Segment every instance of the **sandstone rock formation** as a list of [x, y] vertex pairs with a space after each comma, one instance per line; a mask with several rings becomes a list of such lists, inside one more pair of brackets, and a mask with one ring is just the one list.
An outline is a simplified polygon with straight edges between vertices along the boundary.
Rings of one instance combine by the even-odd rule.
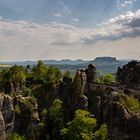
[[72, 117], [74, 108], [73, 103], [74, 105], [74, 94], [71, 93], [73, 93], [72, 90], [72, 78], [68, 77], [64, 77], [63, 80], [60, 85], [59, 90], [59, 97], [63, 102], [64, 107], [64, 111], [66, 112], [64, 120], [66, 121], [70, 119]]
[[77, 109], [88, 110], [88, 98], [84, 95], [80, 95], [82, 96], [78, 97], [77, 105], [76, 109], [77, 107]]
[[87, 83], [91, 83], [95, 82], [95, 80], [96, 68], [93, 64], [89, 64], [91, 65], [88, 65], [88, 69], [85, 70], [87, 77]]
[[118, 93], [112, 93], [112, 94], [107, 96], [105, 100], [103, 101], [101, 107], [102, 111], [101, 118], [102, 116], [102, 121], [107, 123], [108, 129], [108, 136], [110, 140], [136, 140], [140, 139], [140, 112], [134, 113], [131, 112], [124, 106], [119, 102], [118, 103], [117, 97]]
[[[114, 91], [109, 93], [106, 93], [106, 91], [102, 90], [99, 88], [100, 89], [96, 89], [96, 91], [90, 91], [88, 92], [89, 106], [90, 111], [92, 111], [95, 116], [96, 120], [97, 118], [98, 125], [99, 125], [105, 122], [107, 124], [108, 128], [108, 139], [111, 140], [136, 140], [140, 139], [140, 111], [139, 113], [140, 109], [138, 112], [131, 112], [129, 109], [119, 102], [118, 95], [119, 97], [120, 93]], [[124, 94], [123, 96], [126, 97], [128, 96]]]
[[119, 67], [116, 74], [116, 80], [119, 85], [122, 85], [126, 87], [140, 87], [140, 62], [136, 61], [132, 61], [130, 62], [122, 67], [122, 68]]
[[6, 139], [5, 130], [5, 124], [3, 116], [1, 110], [0, 112], [0, 140], [5, 140]]
[[[21, 95], [14, 97], [1, 93], [0, 94], [0, 140], [6, 140], [6, 136], [7, 136], [13, 133], [13, 131], [15, 132], [19, 132], [19, 134], [27, 134], [27, 137], [28, 137], [29, 133], [28, 135], [27, 133], [29, 125], [33, 124], [32, 125], [36, 126], [39, 121], [39, 118], [37, 110], [37, 104], [32, 102], [29, 98], [22, 97]], [[27, 109], [32, 106], [31, 110]], [[18, 111], [17, 113], [17, 109], [18, 107]], [[20, 131], [21, 129], [22, 131], [22, 132]]]

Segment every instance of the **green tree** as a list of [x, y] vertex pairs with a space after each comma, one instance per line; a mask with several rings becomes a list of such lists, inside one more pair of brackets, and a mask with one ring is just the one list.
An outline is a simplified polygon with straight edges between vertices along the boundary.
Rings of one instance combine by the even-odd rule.
[[2, 70], [0, 73], [0, 81], [1, 85], [4, 90], [5, 93], [7, 93], [11, 92], [11, 83], [12, 83], [11, 79], [11, 75], [9, 71], [10, 70]]
[[3, 85], [5, 89], [5, 91], [6, 93], [11, 92], [18, 92], [24, 84], [26, 81], [26, 77], [24, 69], [22, 66], [18, 66], [16, 65], [12, 67], [8, 70], [9, 71], [3, 70], [0, 74], [1, 79], [0, 77], [0, 79], [3, 83]]
[[70, 70], [69, 72], [68, 70], [64, 72], [63, 75], [63, 79], [65, 77], [72, 78], [72, 76], [70, 72]]
[[75, 118], [71, 121], [67, 123], [67, 127], [62, 129], [61, 131], [61, 135], [62, 135], [68, 140], [92, 140], [93, 138], [94, 133], [96, 129], [96, 119], [94, 119], [88, 111], [78, 110], [75, 113]]
[[25, 138], [24, 137], [19, 135], [20, 134], [14, 133], [12, 135], [8, 136], [7, 140], [25, 140]]
[[63, 102], [61, 100], [57, 99], [56, 98], [53, 102], [52, 106], [49, 108], [48, 113], [48, 119], [49, 117], [48, 124], [50, 130], [51, 128], [51, 134], [50, 134], [52, 139], [59, 139], [60, 135], [60, 130], [64, 127], [64, 123], [63, 121], [64, 117]]
[[108, 125], [104, 124], [102, 125], [101, 125], [100, 129], [95, 132], [93, 138], [93, 140], [107, 140], [107, 126]]
[[44, 65], [43, 61], [39, 60], [36, 66], [33, 67], [32, 72], [32, 76], [34, 79], [35, 80], [40, 81], [44, 81], [45, 79], [46, 72], [47, 68], [45, 64]]
[[18, 92], [19, 90], [25, 82], [26, 81], [26, 77], [24, 69], [22, 66], [18, 66], [16, 65], [10, 68], [10, 77], [14, 87], [14, 92]]
[[57, 68], [55, 67], [49, 67], [46, 72], [46, 79], [45, 79], [47, 84], [48, 83], [58, 84], [62, 77], [61, 71]]
[[109, 73], [105, 74], [101, 76], [100, 75], [97, 79], [97, 82], [105, 84], [107, 84], [111, 83], [115, 81], [113, 75]]

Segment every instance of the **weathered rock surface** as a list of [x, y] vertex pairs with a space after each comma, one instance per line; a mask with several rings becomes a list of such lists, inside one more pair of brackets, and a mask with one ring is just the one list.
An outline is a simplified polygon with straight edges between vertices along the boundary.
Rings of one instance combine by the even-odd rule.
[[[102, 124], [104, 122], [107, 124], [108, 128], [108, 136], [109, 140], [136, 140], [140, 139], [140, 112], [134, 113], [135, 112], [130, 112], [130, 110], [122, 105], [118, 100], [118, 94], [117, 92], [113, 92], [108, 95], [104, 96], [106, 97], [97, 96], [95, 101], [98, 101], [93, 103], [96, 111], [95, 114], [96, 119], [97, 117], [98, 122]], [[126, 96], [125, 94], [124, 96]]]
[[125, 94], [121, 94], [118, 92], [114, 91], [110, 91], [110, 89], [107, 93], [106, 89], [101, 86], [98, 88], [89, 88], [88, 83], [87, 86], [88, 93], [87, 95], [89, 103], [88, 108], [90, 112], [92, 112], [97, 120], [99, 126], [103, 123], [105, 122], [107, 124], [108, 128], [108, 139], [111, 140], [139, 140], [140, 138], [140, 110], [136, 112], [133, 112], [131, 111], [120, 102], [119, 97], [127, 97], [129, 96]]
[[5, 131], [5, 124], [3, 116], [1, 110], [0, 112], [0, 140], [5, 140], [6, 139], [5, 136], [6, 138]]
[[3, 139], [7, 136], [5, 135], [6, 133], [9, 134], [13, 132], [14, 126], [14, 121], [15, 115], [13, 105], [13, 98], [9, 96], [4, 94], [0, 94], [0, 108], [1, 116], [0, 114], [1, 118], [0, 116], [1, 123], [2, 125], [3, 123], [3, 127], [1, 124], [1, 128], [2, 133], [0, 133], [0, 138], [2, 134], [3, 136], [1, 137], [5, 137]]
[[93, 64], [89, 64], [91, 65], [88, 65], [88, 69], [85, 70], [87, 78], [87, 83], [91, 83], [95, 82], [96, 68]]
[[84, 95], [80, 95], [82, 96], [78, 97], [77, 105], [77, 109], [88, 110], [88, 98]]
[[108, 129], [108, 136], [110, 140], [136, 140], [140, 139], [140, 115], [139, 113], [135, 114], [131, 114], [125, 107], [118, 102], [116, 101], [106, 102], [106, 100], [103, 104], [102, 109], [102, 115], [103, 121], [107, 123]]
[[[5, 140], [7, 135], [12, 134], [10, 133], [16, 132], [20, 130], [22, 130], [22, 132], [18, 134], [26, 134], [29, 129], [28, 128], [31, 124], [35, 126], [39, 122], [39, 118], [37, 110], [37, 104], [33, 102], [32, 102], [30, 98], [26, 98], [21, 96], [12, 97], [8, 95], [1, 93], [0, 96], [0, 140]], [[19, 113], [18, 111], [19, 115], [15, 110], [15, 109], [18, 105]], [[28, 137], [28, 134], [27, 135]]]
[[122, 68], [119, 67], [117, 71], [116, 78], [117, 83], [120, 85], [122, 85], [126, 87], [139, 87], [140, 89], [140, 62], [136, 61], [132, 61], [130, 62], [122, 67]]

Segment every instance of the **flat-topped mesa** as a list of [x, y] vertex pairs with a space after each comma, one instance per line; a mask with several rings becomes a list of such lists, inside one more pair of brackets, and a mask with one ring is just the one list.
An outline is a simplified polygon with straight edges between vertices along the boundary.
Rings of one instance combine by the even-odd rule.
[[132, 61], [130, 62], [122, 67], [122, 68], [119, 67], [116, 74], [116, 82], [120, 85], [127, 87], [136, 88], [140, 88], [140, 61]]

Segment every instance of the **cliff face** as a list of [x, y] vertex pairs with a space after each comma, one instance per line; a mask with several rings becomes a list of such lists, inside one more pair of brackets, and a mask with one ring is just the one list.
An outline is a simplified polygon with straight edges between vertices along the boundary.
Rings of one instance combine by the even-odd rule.
[[106, 98], [102, 103], [100, 106], [102, 112], [101, 117], [102, 117], [102, 121], [106, 122], [108, 127], [108, 135], [109, 139], [114, 140], [136, 140], [140, 139], [140, 133], [139, 135], [140, 129], [140, 114], [139, 110], [136, 114], [136, 112], [130, 112], [130, 110], [124, 106], [121, 102], [118, 101], [118, 98], [119, 94], [115, 92], [116, 93], [111, 93], [110, 95], [106, 96]]
[[0, 95], [0, 121], [1, 123], [0, 128], [1, 132], [0, 135], [0, 139], [4, 140], [6, 136], [6, 133], [12, 133], [12, 132], [14, 128], [14, 122], [15, 116], [13, 104], [13, 98], [9, 96], [1, 94]]
[[[95, 116], [99, 125], [105, 122], [107, 124], [108, 128], [108, 139], [111, 140], [136, 140], [140, 139], [140, 106], [138, 107], [136, 112], [130, 111], [130, 109], [123, 104], [123, 99], [120, 103], [119, 97], [122, 96], [123, 96], [124, 99], [129, 98], [127, 95], [113, 91], [112, 91], [109, 93], [108, 93], [101, 87], [95, 90], [97, 91], [89, 90], [87, 96], [89, 100], [89, 109]], [[138, 99], [137, 102], [138, 104]]]
[[[140, 66], [139, 68], [140, 63], [135, 61], [133, 61], [122, 67], [122, 69], [118, 70], [117, 75], [118, 80], [119, 84], [125, 87], [125, 90], [119, 88], [121, 87], [117, 86], [118, 85], [111, 87], [105, 85], [99, 84], [94, 83], [95, 79], [95, 68], [92, 72], [92, 70], [87, 70], [91, 72], [86, 72], [87, 78], [87, 83], [85, 87], [85, 91], [87, 92], [83, 93], [88, 97], [88, 110], [92, 112], [95, 116], [98, 122], [98, 126], [105, 122], [107, 124], [108, 128], [108, 139], [111, 140], [136, 140], [140, 139], [140, 104], [138, 100], [139, 98], [136, 99], [132, 97], [133, 95], [133, 91], [128, 91], [132, 93], [128, 93], [132, 96], [127, 95], [126, 94], [127, 87], [131, 87], [132, 89], [139, 88], [140, 82]], [[134, 103], [136, 107], [137, 105], [137, 110], [131, 110]], [[140, 90], [137, 90], [137, 94], [140, 94], [139, 92]], [[130, 103], [133, 102], [132, 104]]]
[[116, 78], [116, 80], [120, 86], [121, 85], [128, 87], [139, 87], [140, 89], [140, 62], [136, 61], [132, 61], [130, 62], [122, 67], [122, 68], [119, 67], [117, 71]]
[[[79, 73], [81, 73], [82, 84], [84, 88], [83, 91], [82, 89], [83, 94], [80, 99], [79, 97], [78, 104], [84, 108], [80, 108], [85, 110], [84, 105], [87, 105], [89, 111], [93, 113], [94, 114], [99, 126], [105, 122], [107, 124], [108, 128], [108, 139], [111, 140], [136, 140], [140, 139], [140, 105], [138, 100], [130, 96], [126, 95], [126, 91], [127, 87], [125, 90], [121, 89], [117, 85], [113, 86], [109, 86], [101, 84], [95, 83], [95, 79], [96, 69], [94, 65], [89, 65], [88, 69], [84, 70], [79, 70]], [[72, 80], [64, 80], [61, 91], [61, 95], [64, 96], [65, 94], [65, 98], [63, 97], [62, 100], [64, 101], [64, 105], [66, 108], [67, 106], [66, 110], [70, 110], [71, 109], [67, 107], [71, 107], [73, 106], [71, 99], [69, 102], [70, 97], [72, 97], [70, 88], [70, 84]], [[131, 105], [127, 106], [127, 102], [134, 102], [132, 101], [136, 101], [137, 106], [137, 110], [135, 111], [131, 111]], [[133, 91], [132, 93], [129, 95], [133, 95]], [[126, 102], [126, 105], [123, 103]], [[85, 72], [86, 76], [84, 74]]]
[[8, 95], [2, 94], [1, 92], [0, 97], [0, 140], [6, 140], [6, 137], [14, 132], [17, 132], [22, 135], [25, 134], [28, 138], [30, 134], [27, 132], [29, 129], [30, 125], [32, 125], [35, 127], [34, 130], [37, 129], [36, 125], [39, 121], [39, 119], [37, 109], [37, 104], [33, 103], [30, 98], [25, 98], [21, 96], [12, 97]]

